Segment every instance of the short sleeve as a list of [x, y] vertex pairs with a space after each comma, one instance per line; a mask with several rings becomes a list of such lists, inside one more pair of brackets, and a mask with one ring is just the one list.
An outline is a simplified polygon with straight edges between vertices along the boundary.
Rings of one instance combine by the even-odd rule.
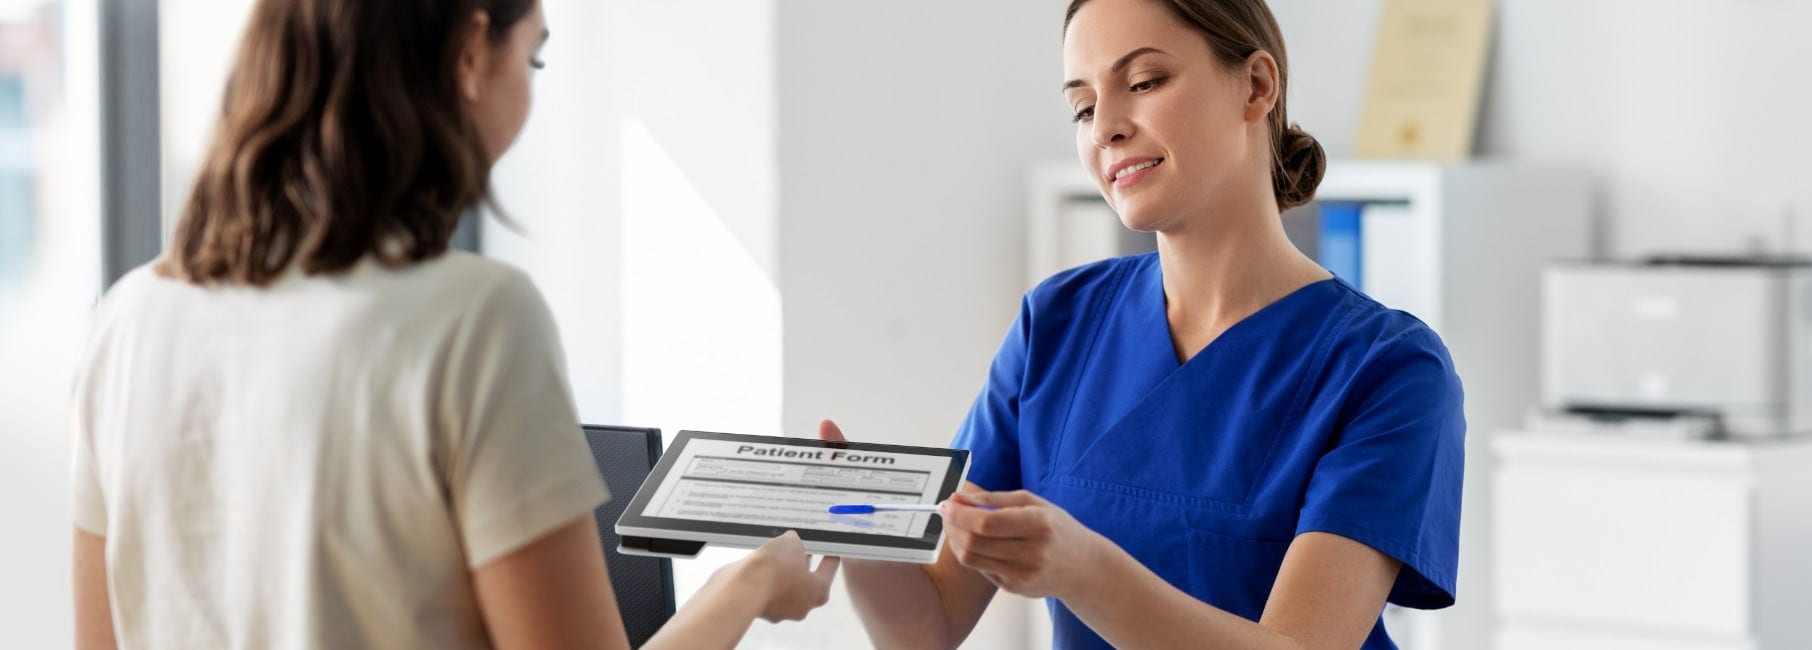
[[1297, 533], [1327, 532], [1358, 541], [1402, 562], [1402, 569], [1388, 597], [1392, 603], [1411, 608], [1438, 609], [1454, 604], [1458, 551], [1465, 429], [1462, 388], [1446, 349], [1432, 332], [1420, 328], [1399, 338], [1360, 370], [1341, 414], [1341, 424], [1332, 443], [1316, 465], [1307, 490]]
[[95, 399], [91, 394], [94, 384], [96, 333], [100, 321], [98, 308], [88, 319], [89, 334], [71, 386], [68, 428], [70, 457], [71, 512], [74, 527], [104, 538], [108, 532], [107, 512], [101, 469], [99, 465], [94, 435]]
[[1020, 391], [1025, 372], [1030, 313], [1029, 300], [1022, 300], [1022, 306], [1013, 324], [991, 363], [986, 381], [952, 443], [952, 447], [971, 451], [968, 480], [989, 491], [1009, 491], [1023, 488], [1020, 469], [1020, 451], [1018, 433]]
[[588, 515], [609, 497], [583, 437], [565, 370], [564, 357], [550, 311], [531, 281], [519, 272], [514, 271], [474, 306], [455, 335], [448, 362], [441, 422], [446, 426], [444, 461], [449, 494], [465, 543], [468, 565], [475, 568], [503, 556], [581, 516]]
[[90, 427], [86, 423], [87, 413], [83, 412], [83, 402], [78, 393], [75, 410], [70, 419], [70, 444], [71, 508], [73, 523], [77, 528], [104, 538], [108, 531], [107, 511]]

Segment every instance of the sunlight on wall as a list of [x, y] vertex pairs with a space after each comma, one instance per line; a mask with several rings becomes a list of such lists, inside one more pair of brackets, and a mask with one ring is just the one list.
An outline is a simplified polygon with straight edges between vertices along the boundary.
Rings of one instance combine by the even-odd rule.
[[[772, 435], [779, 432], [781, 399], [781, 349], [780, 296], [759, 265], [643, 124], [626, 119], [621, 128], [623, 189], [623, 413], [625, 423], [662, 427], [668, 438], [682, 428]], [[712, 549], [697, 560], [675, 562], [675, 581], [679, 602], [687, 600], [718, 566], [741, 556], [740, 552]]]
[[753, 433], [776, 433], [780, 418], [780, 295], [756, 262], [714, 212], [645, 127], [630, 119], [623, 126], [624, 304], [625, 421]]

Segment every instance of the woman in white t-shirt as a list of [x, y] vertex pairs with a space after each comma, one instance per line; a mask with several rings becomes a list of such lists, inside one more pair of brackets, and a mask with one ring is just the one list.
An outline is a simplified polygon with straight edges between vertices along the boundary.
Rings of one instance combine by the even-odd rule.
[[[80, 647], [607, 647], [627, 646], [591, 516], [608, 496], [579, 430], [553, 319], [533, 284], [515, 268], [447, 249], [459, 214], [484, 199], [491, 166], [517, 136], [530, 104], [530, 72], [548, 32], [536, 0], [259, 0], [245, 33], [214, 139], [169, 248], [158, 262], [122, 278], [100, 305], [75, 387], [72, 453], [77, 630]], [[814, 572], [798, 538], [790, 532], [719, 572], [646, 647], [728, 647], [756, 618], [796, 619], [826, 601], [838, 560], [826, 557]]]

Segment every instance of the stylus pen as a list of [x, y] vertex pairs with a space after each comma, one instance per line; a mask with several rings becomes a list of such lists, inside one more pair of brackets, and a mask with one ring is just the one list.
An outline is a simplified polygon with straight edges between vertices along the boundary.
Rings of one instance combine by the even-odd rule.
[[847, 504], [829, 506], [829, 513], [846, 515], [861, 514], [871, 514], [879, 512], [897, 511], [914, 512], [937, 512], [938, 506], [934, 504]]

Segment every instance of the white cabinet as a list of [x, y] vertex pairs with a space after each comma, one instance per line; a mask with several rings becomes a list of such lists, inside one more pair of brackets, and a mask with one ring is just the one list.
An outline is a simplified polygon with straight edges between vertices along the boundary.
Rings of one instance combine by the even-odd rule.
[[1769, 649], [1812, 649], [1812, 441], [1732, 442], [1646, 439], [1582, 433], [1504, 433], [1495, 437], [1495, 563], [1499, 650], [1588, 648]]

